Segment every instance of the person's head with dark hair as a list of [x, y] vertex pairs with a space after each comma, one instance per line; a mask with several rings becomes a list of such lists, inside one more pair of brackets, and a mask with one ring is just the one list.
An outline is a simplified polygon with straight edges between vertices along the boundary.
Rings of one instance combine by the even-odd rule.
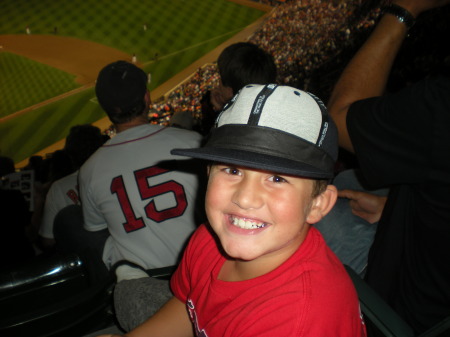
[[35, 181], [42, 182], [46, 180], [46, 173], [45, 161], [43, 157], [39, 155], [34, 155], [30, 157], [29, 157], [27, 165], [22, 169], [27, 170], [33, 170], [34, 172]]
[[101, 70], [98, 76], [95, 89], [97, 98], [100, 105], [107, 114], [109, 118], [116, 126], [128, 123], [133, 123], [134, 120], [147, 121], [147, 114], [149, 109], [150, 97], [147, 87], [147, 76], [145, 72], [133, 64], [125, 61], [117, 61], [106, 66]]
[[216, 111], [220, 110], [226, 102], [230, 100], [240, 89], [249, 84], [267, 84], [276, 82], [277, 70], [272, 56], [268, 53], [253, 43], [245, 42], [240, 42], [231, 45], [224, 49], [219, 56], [217, 63], [220, 76], [220, 83], [218, 88], [213, 92], [211, 101]]
[[15, 172], [15, 165], [13, 160], [12, 159], [12, 158], [5, 156], [0, 156], [0, 177], [2, 177], [8, 174]]
[[44, 182], [53, 182], [62, 178], [76, 171], [76, 169], [73, 165], [69, 155], [65, 150], [57, 150], [51, 154], [50, 157], [45, 159], [45, 161], [47, 164], [47, 178]]
[[231, 45], [224, 49], [220, 55], [217, 62], [222, 83], [224, 86], [231, 87], [233, 91], [233, 95], [237, 93], [241, 88], [248, 84], [262, 84], [275, 83], [277, 74], [276, 66], [271, 55], [256, 45], [248, 42], [240, 42]]
[[70, 130], [69, 134], [66, 138], [66, 141], [64, 149], [67, 152], [71, 159], [75, 169], [79, 169], [90, 156], [101, 146], [102, 146], [107, 139], [101, 132], [101, 131], [98, 127], [88, 124], [80, 125], [73, 126]]

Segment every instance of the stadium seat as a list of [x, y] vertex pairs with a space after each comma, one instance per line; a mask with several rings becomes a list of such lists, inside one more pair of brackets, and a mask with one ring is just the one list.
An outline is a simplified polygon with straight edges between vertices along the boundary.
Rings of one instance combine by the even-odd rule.
[[57, 255], [38, 259], [32, 263], [15, 270], [0, 273], [0, 307], [2, 311], [0, 318], [0, 336], [17, 337], [25, 336], [42, 337], [71, 336], [78, 337], [90, 332], [98, 330], [111, 325], [113, 321], [112, 300], [113, 279], [108, 272], [92, 275], [92, 269], [98, 267], [87, 255], [82, 258], [73, 254], [67, 255]]
[[433, 327], [423, 333], [418, 335], [414, 333], [413, 329], [360, 277], [355, 271], [348, 266], [344, 266], [352, 280], [358, 294], [362, 312], [367, 323], [385, 336], [392, 337], [427, 337], [450, 336], [450, 316]]

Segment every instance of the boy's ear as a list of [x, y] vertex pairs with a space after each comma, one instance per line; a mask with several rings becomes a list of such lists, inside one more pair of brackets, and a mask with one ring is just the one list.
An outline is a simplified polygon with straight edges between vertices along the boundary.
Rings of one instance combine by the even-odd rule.
[[337, 189], [334, 185], [328, 185], [326, 190], [312, 200], [311, 208], [306, 220], [310, 224], [314, 224], [321, 220], [332, 208], [336, 202], [338, 196]]

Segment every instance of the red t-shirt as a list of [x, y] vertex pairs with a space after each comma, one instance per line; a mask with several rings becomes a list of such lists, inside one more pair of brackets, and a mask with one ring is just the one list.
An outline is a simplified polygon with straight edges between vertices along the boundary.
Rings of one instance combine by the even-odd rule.
[[172, 289], [176, 297], [186, 304], [198, 337], [238, 337], [309, 336], [313, 337], [326, 336], [360, 337], [365, 335], [365, 327], [361, 317], [357, 295], [352, 283], [340, 261], [326, 245], [321, 235], [315, 228], [311, 228], [305, 240], [296, 252], [278, 268], [262, 276], [248, 280], [236, 282], [220, 281], [217, 277], [225, 259], [219, 251], [215, 239], [204, 224], [194, 234], [184, 254], [183, 260], [171, 280]]

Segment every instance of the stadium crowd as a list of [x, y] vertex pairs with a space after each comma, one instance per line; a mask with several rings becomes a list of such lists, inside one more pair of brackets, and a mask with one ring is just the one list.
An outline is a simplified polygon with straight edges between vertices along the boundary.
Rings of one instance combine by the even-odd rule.
[[[271, 5], [276, 5], [270, 16], [263, 24], [248, 40], [270, 53], [274, 58], [278, 71], [278, 82], [284, 84], [310, 90], [310, 83], [318, 69], [326, 62], [331, 62], [333, 57], [355, 43], [354, 38], [374, 25], [376, 19], [379, 14], [379, 7], [369, 11], [355, 20], [354, 16], [358, 7], [358, 1], [344, 1], [336, 4], [319, 0], [304, 0], [302, 1], [287, 1], [281, 5], [279, 1], [269, 1]], [[198, 69], [190, 78], [166, 96], [163, 102], [156, 102], [152, 107], [152, 123], [167, 124], [172, 114], [178, 111], [190, 110], [199, 125], [202, 119], [201, 100], [209, 91], [218, 85], [217, 65], [213, 64]], [[319, 23], [324, 29], [312, 29]]]
[[[274, 58], [278, 72], [278, 83], [289, 85], [311, 91], [326, 101], [333, 85], [342, 68], [371, 31], [380, 16], [381, 8], [388, 2], [376, 0], [362, 2], [358, 0], [343, 1], [297, 0], [282, 2], [274, 0], [268, 0], [269, 4], [275, 6], [270, 16], [248, 40], [270, 53]], [[433, 11], [422, 17], [420, 23], [411, 31], [403, 49], [398, 56], [399, 61], [393, 71], [389, 85], [392, 91], [412, 81], [435, 72], [443, 67], [447, 67], [449, 51], [447, 46], [438, 42], [449, 32], [449, 25], [445, 18], [449, 11]], [[218, 85], [218, 76], [216, 63], [198, 69], [192, 76], [163, 98], [161, 102], [156, 102], [152, 105], [151, 114], [152, 123], [167, 124], [172, 114], [178, 111], [191, 111], [198, 126], [202, 122], [202, 99], [210, 90]], [[436, 21], [441, 27], [431, 38], [426, 33]]]

